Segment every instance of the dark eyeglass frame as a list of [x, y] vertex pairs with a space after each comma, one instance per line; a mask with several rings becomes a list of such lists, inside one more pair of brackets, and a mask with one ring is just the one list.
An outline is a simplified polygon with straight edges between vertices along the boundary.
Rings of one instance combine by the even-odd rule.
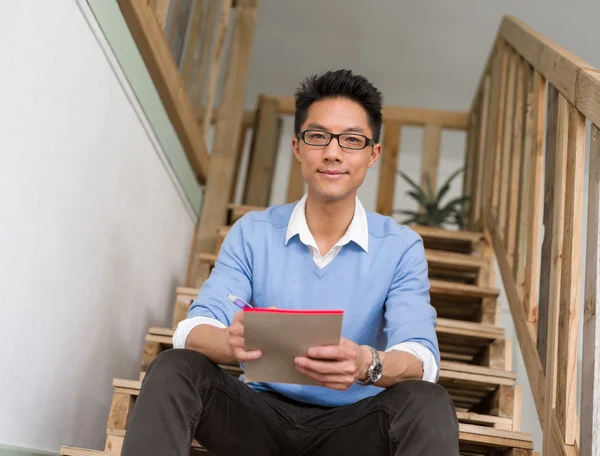
[[[335, 137], [337, 140], [339, 147], [344, 149], [351, 150], [363, 150], [369, 146], [375, 145], [375, 141], [367, 136], [356, 133], [348, 133], [334, 134], [323, 130], [319, 130], [309, 129], [310, 130], [305, 130], [299, 133], [297, 137], [303, 141], [306, 144], [313, 147], [327, 147]], [[352, 148], [341, 145], [340, 138], [342, 136], [347, 136], [345, 135], [357, 136], [365, 138], [365, 145], [360, 148]], [[306, 132], [317, 132], [326, 134], [330, 136], [329, 141], [325, 144], [312, 144], [306, 141]]]

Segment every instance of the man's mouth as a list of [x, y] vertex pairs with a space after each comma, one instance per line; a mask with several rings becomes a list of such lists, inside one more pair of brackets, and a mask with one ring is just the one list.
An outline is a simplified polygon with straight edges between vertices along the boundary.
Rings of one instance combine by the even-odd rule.
[[330, 176], [334, 176], [346, 174], [344, 172], [336, 170], [320, 170], [319, 173], [324, 174]]

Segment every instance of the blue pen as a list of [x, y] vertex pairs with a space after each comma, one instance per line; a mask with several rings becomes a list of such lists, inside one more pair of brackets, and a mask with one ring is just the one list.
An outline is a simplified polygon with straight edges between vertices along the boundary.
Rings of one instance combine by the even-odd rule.
[[242, 309], [247, 308], [252, 308], [252, 306], [240, 298], [236, 296], [229, 294], [227, 296], [229, 300], [237, 306]]

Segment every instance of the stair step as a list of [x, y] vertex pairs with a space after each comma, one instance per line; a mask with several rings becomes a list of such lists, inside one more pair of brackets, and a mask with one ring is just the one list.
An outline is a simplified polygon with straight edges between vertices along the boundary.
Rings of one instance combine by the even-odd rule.
[[496, 298], [500, 295], [500, 290], [493, 288], [432, 279], [430, 282], [430, 295], [432, 305], [437, 309], [438, 317], [464, 321], [469, 321], [488, 324], [495, 324], [498, 318]]
[[[409, 226], [422, 237], [426, 248], [464, 253], [469, 254], [474, 253], [478, 253], [479, 248], [485, 240], [484, 234], [479, 232], [473, 232], [460, 230], [447, 230], [439, 228], [416, 225]], [[266, 209], [265, 207], [231, 204], [228, 206], [230, 213], [230, 224], [234, 223], [247, 213], [253, 211], [262, 211]]]

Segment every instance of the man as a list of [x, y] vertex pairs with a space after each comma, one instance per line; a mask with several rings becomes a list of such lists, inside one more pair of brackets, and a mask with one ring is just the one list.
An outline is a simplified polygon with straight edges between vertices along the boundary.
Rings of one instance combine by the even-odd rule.
[[[381, 153], [382, 96], [376, 88], [363, 77], [342, 69], [307, 78], [296, 93], [295, 135], [291, 144], [309, 191], [299, 202], [248, 214], [233, 226], [222, 246], [215, 268], [174, 335], [174, 349], [161, 353], [148, 370], [128, 428], [122, 455], [186, 456], [194, 438], [215, 455], [386, 455], [407, 456], [458, 455], [458, 427], [455, 408], [446, 391], [438, 385], [439, 351], [434, 327], [436, 312], [430, 304], [428, 272], [422, 240], [414, 231], [378, 214], [366, 212], [357, 197], [357, 190]], [[258, 351], [245, 351], [243, 312], [226, 298], [231, 293], [258, 307], [275, 307], [287, 309], [345, 309], [340, 345], [310, 348], [308, 355], [294, 360], [297, 371], [318, 381], [320, 386], [257, 383], [247, 384], [222, 371], [216, 364], [239, 364], [262, 356]]]

